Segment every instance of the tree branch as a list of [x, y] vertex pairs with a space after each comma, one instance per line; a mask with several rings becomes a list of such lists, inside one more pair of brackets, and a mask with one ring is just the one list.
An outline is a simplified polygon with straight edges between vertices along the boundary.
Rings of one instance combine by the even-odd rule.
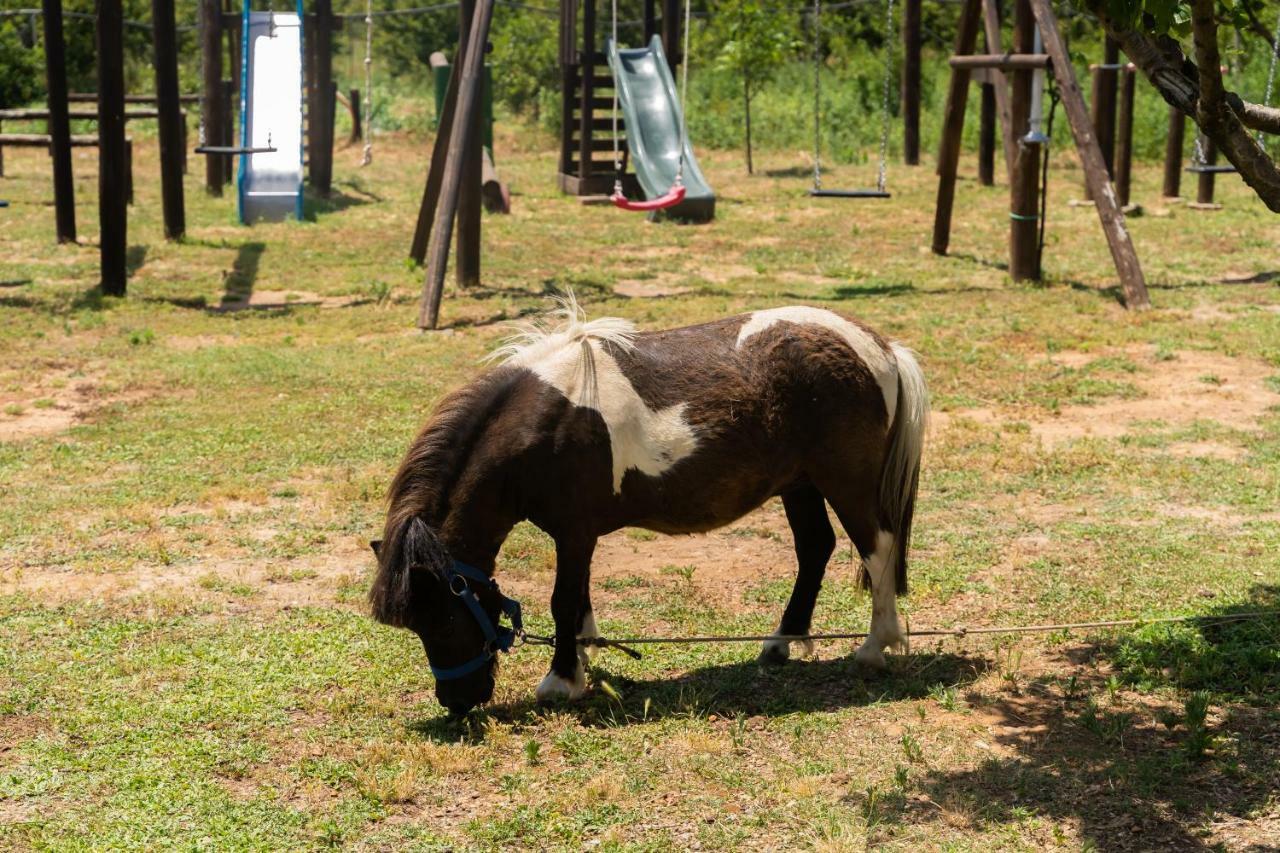
[[1199, 81], [1199, 100], [1198, 111], [1202, 118], [1212, 112], [1216, 112], [1224, 107], [1224, 89], [1221, 71], [1221, 58], [1218, 45], [1218, 30], [1215, 14], [1216, 0], [1192, 0], [1192, 24], [1193, 42]]
[[1280, 170], [1250, 134], [1249, 129], [1280, 133], [1280, 110], [1246, 102], [1235, 93], [1225, 91], [1221, 75], [1216, 22], [1213, 17], [1214, 0], [1194, 0], [1192, 22], [1196, 63], [1189, 60], [1176, 40], [1168, 36], [1153, 36], [1115, 21], [1108, 15], [1107, 0], [1082, 0], [1086, 8], [1100, 20], [1109, 35], [1118, 41], [1128, 57], [1147, 77], [1168, 103], [1193, 118], [1270, 210], [1280, 213]]

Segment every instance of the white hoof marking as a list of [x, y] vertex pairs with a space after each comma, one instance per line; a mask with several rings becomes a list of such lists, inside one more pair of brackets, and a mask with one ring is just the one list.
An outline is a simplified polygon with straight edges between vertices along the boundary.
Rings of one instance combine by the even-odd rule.
[[[583, 622], [582, 627], [577, 636], [579, 639], [586, 638], [595, 638], [600, 636], [597, 628], [595, 619], [592, 611], [588, 611], [585, 616]], [[578, 646], [578, 655], [584, 666], [589, 665], [595, 650], [595, 646], [583, 645]]]
[[579, 663], [573, 682], [553, 672], [549, 672], [539, 685], [536, 691], [536, 697], [538, 701], [543, 702], [561, 700], [575, 701], [583, 697], [586, 693], [585, 671]]

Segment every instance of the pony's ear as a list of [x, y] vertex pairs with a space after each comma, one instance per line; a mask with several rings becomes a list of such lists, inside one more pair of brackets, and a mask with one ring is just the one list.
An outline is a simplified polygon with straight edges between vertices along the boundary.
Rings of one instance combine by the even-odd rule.
[[382, 544], [382, 540], [372, 540], [368, 543], [371, 549], [375, 555], [375, 557], [380, 557], [380, 551]]

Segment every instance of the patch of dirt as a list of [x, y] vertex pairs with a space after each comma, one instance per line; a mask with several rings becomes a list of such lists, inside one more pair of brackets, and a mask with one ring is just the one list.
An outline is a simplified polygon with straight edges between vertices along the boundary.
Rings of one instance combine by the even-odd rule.
[[1228, 460], [1238, 459], [1244, 457], [1244, 449], [1209, 440], [1195, 441], [1176, 442], [1164, 447], [1164, 453], [1183, 458], [1208, 458]]
[[147, 396], [141, 391], [106, 392], [101, 371], [93, 368], [64, 367], [42, 371], [34, 381], [14, 389], [0, 390], [0, 442], [24, 440], [58, 433], [91, 416], [93, 412], [105, 406], [121, 402], [134, 402]]
[[352, 296], [322, 296], [308, 291], [292, 290], [285, 291], [256, 290], [244, 295], [229, 295], [223, 299], [221, 303], [209, 310], [220, 313], [252, 309], [269, 310], [300, 306], [318, 306], [322, 308], [335, 308], [348, 307], [365, 301], [364, 297]]
[[616, 283], [613, 287], [613, 292], [618, 295], [630, 298], [656, 298], [682, 295], [693, 292], [693, 288], [663, 283], [659, 280], [638, 281], [634, 280], [625, 280]]
[[239, 340], [236, 336], [222, 334], [218, 335], [208, 334], [201, 335], [167, 336], [162, 339], [164, 345], [174, 350], [187, 352], [200, 350], [215, 347], [221, 347], [235, 345]]
[[[1210, 421], [1238, 430], [1256, 432], [1259, 419], [1272, 407], [1280, 404], [1280, 395], [1268, 388], [1266, 380], [1275, 373], [1274, 368], [1260, 361], [1201, 351], [1178, 351], [1172, 359], [1158, 361], [1152, 347], [1133, 347], [1114, 353], [1056, 353], [1053, 362], [1076, 369], [1107, 355], [1124, 354], [1141, 368], [1131, 379], [1142, 394], [1138, 399], [1105, 401], [1096, 405], [1063, 405], [1056, 415], [1031, 418], [984, 407], [934, 413], [934, 428], [946, 429], [960, 418], [983, 424], [998, 424], [1015, 421], [1028, 421], [1033, 435], [1052, 448], [1083, 437], [1114, 438], [1128, 434], [1138, 422], [1161, 422], [1171, 427], [1188, 425], [1198, 421]], [[1179, 455], [1213, 456], [1230, 451], [1231, 455], [1221, 458], [1236, 458], [1238, 450], [1210, 442], [1192, 442], [1174, 451]]]

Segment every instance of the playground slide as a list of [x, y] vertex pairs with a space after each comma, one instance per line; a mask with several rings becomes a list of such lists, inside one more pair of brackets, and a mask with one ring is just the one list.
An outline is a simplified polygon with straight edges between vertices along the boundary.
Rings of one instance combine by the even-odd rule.
[[302, 30], [300, 14], [246, 11], [243, 20], [242, 118], [241, 147], [248, 149], [276, 149], [241, 155], [239, 175], [240, 219], [246, 224], [261, 220], [278, 221], [293, 216], [301, 220], [303, 213], [303, 119]]
[[[647, 198], [657, 198], [667, 193], [674, 183], [680, 158], [681, 110], [676, 88], [659, 38], [655, 36], [647, 48], [619, 49], [611, 40], [608, 45], [608, 60], [613, 73], [620, 108], [624, 117], [632, 167]], [[666, 211], [672, 218], [707, 221], [714, 217], [715, 197], [699, 167], [687, 137], [684, 146], [684, 164], [683, 179], [687, 194], [682, 202]]]

